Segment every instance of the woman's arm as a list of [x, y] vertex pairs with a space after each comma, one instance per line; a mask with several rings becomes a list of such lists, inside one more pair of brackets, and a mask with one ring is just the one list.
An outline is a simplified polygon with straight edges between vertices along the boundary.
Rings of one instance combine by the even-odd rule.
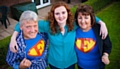
[[95, 17], [96, 19], [96, 21], [99, 25], [100, 23], [100, 35], [102, 35], [102, 39], [105, 39], [107, 36], [108, 35], [108, 31], [106, 26], [104, 22], [97, 17]]
[[16, 31], [14, 31], [12, 36], [11, 39], [10, 44], [9, 48], [10, 46], [10, 51], [15, 52], [13, 53], [17, 52], [18, 48], [17, 41], [16, 43], [16, 38], [18, 34], [18, 32]]
[[102, 39], [105, 39], [107, 37], [108, 33], [107, 27], [106, 26], [104, 22], [100, 20], [98, 23], [101, 25], [100, 30], [100, 35], [102, 35]]

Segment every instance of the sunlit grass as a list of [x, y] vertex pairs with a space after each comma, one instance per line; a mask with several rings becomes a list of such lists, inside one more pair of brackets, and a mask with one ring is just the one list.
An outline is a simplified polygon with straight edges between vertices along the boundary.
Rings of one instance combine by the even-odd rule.
[[114, 3], [110, 5], [104, 9], [97, 13], [97, 16], [103, 20], [106, 24], [109, 31], [109, 35], [111, 39], [112, 43], [112, 51], [109, 57], [111, 61], [111, 63], [105, 67], [107, 68], [105, 69], [120, 69], [120, 54], [119, 56], [120, 52], [120, 21], [119, 23], [120, 19], [120, 2], [114, 2]]

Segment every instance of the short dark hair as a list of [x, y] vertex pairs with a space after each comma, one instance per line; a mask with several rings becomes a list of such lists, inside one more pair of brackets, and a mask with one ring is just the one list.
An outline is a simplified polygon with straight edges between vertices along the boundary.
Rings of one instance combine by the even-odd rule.
[[75, 13], [75, 18], [74, 16], [77, 26], [78, 24], [77, 18], [79, 13], [82, 13], [82, 15], [90, 15], [91, 19], [91, 25], [92, 27], [95, 23], [95, 16], [94, 11], [91, 6], [85, 4], [83, 5], [78, 5]]

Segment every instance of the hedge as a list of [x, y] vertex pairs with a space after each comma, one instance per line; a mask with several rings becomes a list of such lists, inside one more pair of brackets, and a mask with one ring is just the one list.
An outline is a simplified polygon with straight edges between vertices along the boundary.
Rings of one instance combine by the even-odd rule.
[[[93, 7], [93, 8], [95, 12], [99, 11], [103, 8], [107, 6], [109, 4], [113, 2], [113, 0], [89, 0], [84, 3], [81, 4], [87, 4]], [[72, 13], [75, 14], [76, 8], [78, 6], [75, 6], [71, 8]]]

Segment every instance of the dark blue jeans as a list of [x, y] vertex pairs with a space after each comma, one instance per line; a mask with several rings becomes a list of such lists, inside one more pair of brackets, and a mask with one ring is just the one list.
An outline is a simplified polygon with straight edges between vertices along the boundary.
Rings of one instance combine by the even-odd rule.
[[[75, 64], [74, 64], [70, 66], [66, 68], [63, 69], [75, 69]], [[54, 66], [53, 66], [50, 64], [49, 63], [50, 69], [61, 69], [56, 67]]]
[[[84, 69], [79, 66], [78, 67], [78, 68], [79, 69]], [[104, 66], [103, 68], [99, 68], [101, 69], [105, 69]]]

